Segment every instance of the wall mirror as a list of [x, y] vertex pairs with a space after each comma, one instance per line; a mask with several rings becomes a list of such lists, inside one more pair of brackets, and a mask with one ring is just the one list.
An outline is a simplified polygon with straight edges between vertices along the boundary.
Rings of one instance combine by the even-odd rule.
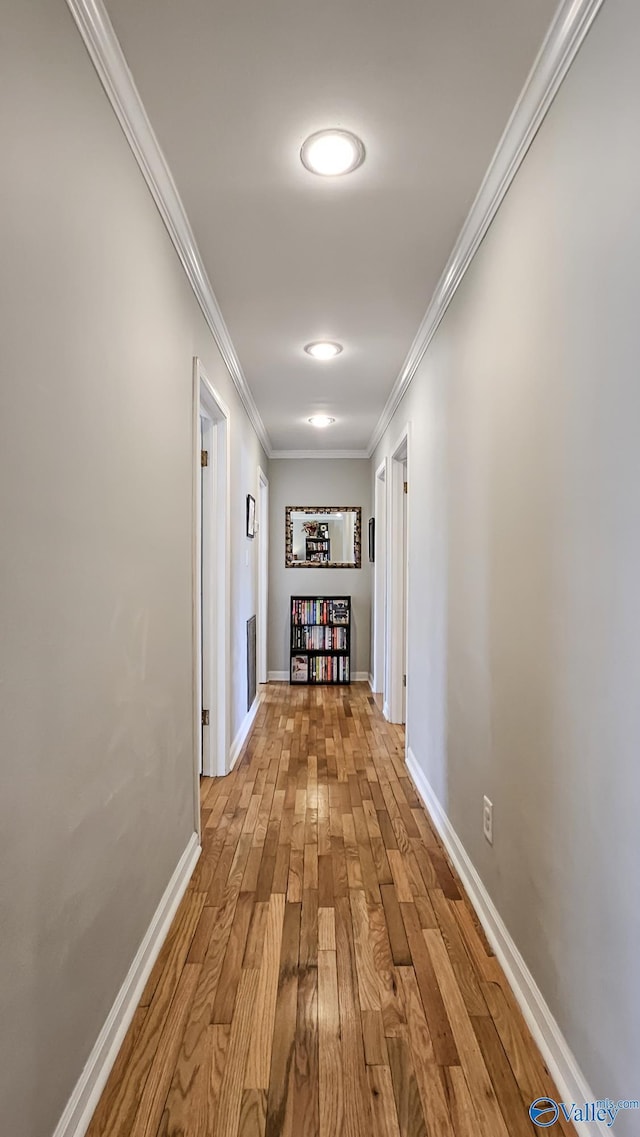
[[361, 568], [361, 507], [336, 507], [286, 506], [285, 511], [285, 567], [328, 568]]

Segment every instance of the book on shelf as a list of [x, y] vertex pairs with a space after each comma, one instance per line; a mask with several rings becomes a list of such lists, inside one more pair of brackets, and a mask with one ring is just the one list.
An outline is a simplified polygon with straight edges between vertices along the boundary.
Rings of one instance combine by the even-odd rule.
[[309, 678], [309, 657], [306, 655], [294, 655], [291, 661], [291, 682], [307, 683]]
[[345, 683], [349, 681], [349, 661], [347, 656], [317, 655], [311, 657], [309, 663], [310, 673], [309, 677], [312, 682], [319, 683]]
[[349, 623], [349, 601], [345, 599], [333, 599], [331, 602], [331, 623], [346, 625]]
[[316, 599], [308, 598], [292, 598], [292, 622], [297, 625], [306, 625], [327, 624], [331, 623], [330, 614], [330, 601], [320, 598]]
[[292, 631], [292, 646], [293, 650], [332, 651], [339, 651], [346, 650], [348, 646], [347, 639], [347, 627], [333, 627], [329, 625], [295, 625]]

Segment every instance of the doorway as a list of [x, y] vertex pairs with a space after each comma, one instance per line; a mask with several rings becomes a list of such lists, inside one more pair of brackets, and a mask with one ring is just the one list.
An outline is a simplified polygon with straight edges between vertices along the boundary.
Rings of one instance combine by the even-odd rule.
[[257, 636], [258, 658], [258, 683], [267, 683], [268, 597], [269, 522], [269, 485], [268, 480], [262, 469], [258, 466], [258, 523], [257, 527], [258, 545], [258, 625]]
[[[229, 512], [229, 413], [223, 401], [209, 381], [198, 358], [194, 362], [194, 592], [194, 726], [196, 770], [199, 776], [219, 776], [226, 773], [229, 744], [229, 709], [227, 679], [230, 669], [230, 616], [229, 593], [230, 565]], [[199, 817], [199, 791], [197, 806]]]
[[387, 579], [387, 534], [386, 530], [387, 520], [387, 463], [386, 458], [377, 469], [375, 475], [374, 504], [375, 529], [374, 538], [374, 618], [373, 637], [374, 641], [373, 656], [373, 692], [382, 695], [384, 709], [386, 702], [386, 601]]
[[388, 470], [388, 569], [387, 620], [386, 633], [387, 651], [385, 716], [392, 722], [405, 724], [408, 686], [408, 626], [407, 615], [409, 556], [409, 489], [410, 469], [409, 426], [406, 425], [392, 453]]

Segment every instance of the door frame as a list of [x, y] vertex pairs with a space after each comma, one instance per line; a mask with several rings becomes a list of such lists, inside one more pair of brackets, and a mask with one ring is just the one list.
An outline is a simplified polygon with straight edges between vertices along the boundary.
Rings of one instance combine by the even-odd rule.
[[[204, 776], [220, 776], [227, 773], [230, 723], [230, 627], [230, 415], [227, 406], [208, 378], [200, 360], [195, 356], [193, 363], [193, 633], [194, 731], [198, 826], [199, 822], [199, 770], [203, 706], [208, 706], [210, 713], [209, 727], [204, 729], [202, 771]], [[211, 461], [202, 473], [200, 417], [206, 419], [205, 436], [212, 441]]]
[[392, 451], [388, 466], [388, 519], [387, 532], [388, 536], [387, 617], [386, 634], [387, 648], [387, 658], [384, 714], [389, 721], [400, 724], [403, 720], [403, 675], [407, 675], [405, 699], [408, 703], [409, 677], [407, 668], [409, 623], [407, 615], [409, 609], [408, 594], [410, 531], [410, 489], [406, 500], [406, 532], [404, 532], [404, 487], [403, 464], [407, 466], [407, 482], [410, 488], [410, 423], [406, 423], [401, 432]]
[[257, 476], [258, 522], [257, 526], [258, 544], [258, 598], [257, 611], [258, 615], [257, 628], [257, 680], [259, 684], [267, 682], [268, 598], [269, 529], [269, 481], [262, 468], [258, 465]]
[[375, 535], [373, 596], [374, 602], [373, 637], [373, 691], [383, 695], [383, 707], [386, 701], [386, 606], [387, 568], [387, 459], [384, 459], [374, 473], [374, 503]]

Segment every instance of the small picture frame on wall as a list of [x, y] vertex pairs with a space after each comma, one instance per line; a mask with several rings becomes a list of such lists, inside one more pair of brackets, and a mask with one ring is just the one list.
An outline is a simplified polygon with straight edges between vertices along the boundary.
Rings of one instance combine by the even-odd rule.
[[246, 536], [249, 538], [254, 538], [255, 534], [255, 499], [251, 494], [247, 494], [246, 505]]
[[375, 517], [370, 517], [368, 524], [368, 543], [369, 561], [374, 563], [375, 559]]

